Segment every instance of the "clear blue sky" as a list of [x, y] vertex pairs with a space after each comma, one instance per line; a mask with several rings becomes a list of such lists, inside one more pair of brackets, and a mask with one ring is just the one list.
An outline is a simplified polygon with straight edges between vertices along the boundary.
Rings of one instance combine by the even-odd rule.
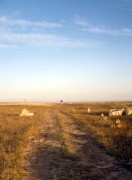
[[65, 101], [109, 101], [132, 100], [132, 0], [12, 0], [0, 0], [0, 101], [22, 101], [25, 99], [28, 101], [58, 101], [62, 99]]

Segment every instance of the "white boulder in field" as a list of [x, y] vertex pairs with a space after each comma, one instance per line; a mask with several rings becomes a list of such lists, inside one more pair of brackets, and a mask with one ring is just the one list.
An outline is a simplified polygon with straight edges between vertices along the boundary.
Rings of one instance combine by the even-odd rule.
[[124, 109], [117, 110], [113, 109], [114, 110], [110, 110], [109, 115], [110, 116], [119, 116], [123, 115]]
[[104, 117], [104, 114], [102, 112], [101, 117]]
[[89, 107], [87, 111], [88, 111], [89, 114], [91, 111]]
[[126, 115], [132, 115], [132, 108], [128, 108], [127, 110], [126, 108]]
[[34, 116], [34, 113], [29, 112], [27, 109], [23, 109], [20, 115], [21, 116]]

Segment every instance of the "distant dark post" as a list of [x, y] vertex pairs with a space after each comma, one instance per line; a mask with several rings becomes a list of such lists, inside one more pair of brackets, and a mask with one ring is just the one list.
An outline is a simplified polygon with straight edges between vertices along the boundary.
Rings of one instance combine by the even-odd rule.
[[63, 100], [60, 100], [61, 106], [63, 104]]

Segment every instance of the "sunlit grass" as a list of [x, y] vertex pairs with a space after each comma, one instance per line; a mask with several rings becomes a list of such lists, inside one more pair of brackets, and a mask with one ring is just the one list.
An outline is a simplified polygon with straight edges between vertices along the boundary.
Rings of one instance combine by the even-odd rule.
[[[113, 117], [109, 117], [108, 114], [109, 110], [115, 108], [122, 108], [127, 107], [127, 104], [123, 103], [92, 103], [90, 104], [74, 104], [70, 105], [65, 104], [60, 110], [60, 111], [65, 113], [74, 119], [74, 120], [78, 125], [79, 126], [91, 135], [96, 141], [99, 146], [103, 148], [109, 153], [121, 159], [123, 159], [124, 163], [131, 164], [132, 159], [131, 158], [132, 154], [131, 153], [131, 142], [132, 136], [131, 138], [132, 124], [132, 116]], [[121, 128], [119, 128], [114, 125], [117, 119], [121, 119]], [[91, 113], [86, 112], [89, 106], [91, 109]], [[106, 114], [105, 118], [102, 118], [101, 115], [102, 113]], [[74, 112], [73, 110], [74, 107]]]
[[62, 152], [63, 157], [72, 159], [73, 160], [77, 158], [77, 153], [72, 137], [69, 132], [70, 127], [67, 124], [67, 117], [62, 114], [63, 113], [56, 112], [56, 118], [58, 118], [59, 123], [61, 131], [61, 135], [60, 133], [61, 138], [63, 141], [64, 149], [63, 147], [61, 154]]
[[[58, 121], [58, 125], [59, 133], [55, 136], [62, 144], [62, 148], [60, 153], [64, 158], [74, 160], [78, 159], [78, 153], [74, 141], [73, 137], [70, 132], [72, 132], [72, 127], [70, 127], [70, 122], [72, 119], [72, 123], [76, 125], [83, 131], [87, 133], [95, 139], [95, 143], [112, 155], [122, 159], [126, 164], [131, 164], [131, 142], [132, 120], [132, 116], [125, 116], [119, 117], [123, 126], [120, 128], [113, 126], [118, 117], [109, 117], [108, 114], [109, 110], [115, 108], [123, 108], [127, 105], [124, 103], [91, 103], [89, 104], [83, 103], [78, 104], [64, 104], [61, 106], [57, 104], [53, 107], [49, 107], [51, 114], [53, 111], [53, 118], [56, 118]], [[16, 180], [23, 179], [24, 173], [24, 169], [23, 164], [25, 155], [25, 151], [28, 145], [30, 138], [39, 134], [39, 129], [42, 125], [45, 118], [45, 113], [46, 107], [40, 106], [25, 106], [0, 106], [0, 179], [5, 180]], [[34, 116], [30, 117], [20, 117], [21, 110], [25, 108], [29, 110], [29, 111], [34, 113]], [[102, 118], [101, 115], [102, 113], [106, 114], [106, 119]], [[91, 111], [89, 114], [87, 111], [88, 107], [90, 107]], [[68, 123], [68, 119], [70, 120]]]
[[33, 117], [20, 117], [19, 115], [23, 107], [17, 106], [1, 106], [0, 109], [0, 179], [5, 180], [17, 180], [22, 179], [24, 172], [23, 166], [23, 162], [25, 150], [27, 147], [28, 142], [31, 136], [35, 135], [35, 134], [38, 129], [40, 121], [41, 123], [42, 115], [44, 113], [41, 113], [42, 109], [32, 108], [30, 107], [31, 110], [37, 114]]

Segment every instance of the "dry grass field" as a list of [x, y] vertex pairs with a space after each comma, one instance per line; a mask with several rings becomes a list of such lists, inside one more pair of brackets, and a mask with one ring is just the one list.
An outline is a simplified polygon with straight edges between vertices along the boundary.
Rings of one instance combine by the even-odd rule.
[[[27, 180], [52, 179], [56, 180], [60, 179], [73, 179], [77, 180], [84, 179], [89, 179], [93, 180], [98, 179], [118, 179], [127, 180], [131, 179], [131, 175], [132, 156], [131, 149], [132, 127], [132, 116], [111, 117], [107, 116], [110, 109], [132, 107], [132, 103], [72, 103], [74, 104], [67, 103], [61, 104], [63, 105], [57, 104], [48, 105], [28, 104], [0, 105], [0, 180]], [[30, 117], [19, 116], [23, 109], [27, 109], [35, 115]], [[116, 127], [116, 120], [120, 118], [120, 127]], [[88, 108], [90, 108], [92, 112], [88, 113]], [[103, 112], [104, 116], [100, 116]]]
[[[22, 179], [24, 170], [23, 172], [22, 162], [24, 158], [26, 148], [30, 138], [38, 134], [37, 131], [40, 129], [38, 128], [41, 123], [43, 118], [44, 118], [44, 114], [45, 108], [43, 107], [26, 106], [20, 105], [1, 105], [0, 108], [0, 179], [5, 180], [3, 179], [8, 179], [13, 180]], [[35, 113], [35, 117], [21, 117], [19, 116], [23, 108], [27, 108]]]
[[[128, 107], [128, 103], [100, 103], [94, 104], [96, 103], [90, 104], [82, 104], [64, 105], [61, 109], [61, 111], [69, 116], [74, 119], [74, 120], [80, 127], [84, 129], [84, 131], [89, 132], [92, 137], [93, 137], [100, 147], [105, 148], [106, 151], [112, 155], [115, 155], [118, 159], [122, 160], [122, 163], [129, 168], [129, 166], [132, 162], [131, 146], [132, 130], [132, 115], [130, 116], [125, 116], [127, 115], [116, 117], [109, 117], [108, 113], [110, 109], [119, 109]], [[120, 119], [120, 123], [121, 127], [117, 127], [115, 124], [117, 119]], [[90, 107], [91, 111], [89, 114], [87, 111], [88, 107]], [[132, 104], [129, 104], [129, 107], [132, 107]], [[104, 115], [104, 117], [101, 116], [102, 112]]]

